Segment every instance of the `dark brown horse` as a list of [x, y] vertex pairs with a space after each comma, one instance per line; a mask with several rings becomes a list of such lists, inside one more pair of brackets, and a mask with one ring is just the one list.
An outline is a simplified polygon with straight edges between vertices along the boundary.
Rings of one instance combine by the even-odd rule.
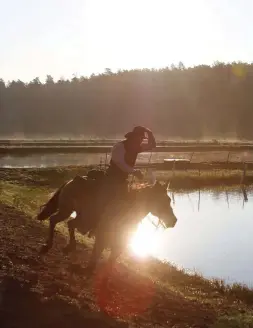
[[[126, 198], [116, 203], [111, 203], [104, 209], [99, 212], [99, 221], [96, 217], [98, 212], [96, 208], [96, 192], [99, 187], [98, 181], [94, 180], [84, 179], [80, 177], [76, 177], [59, 188], [50, 200], [44, 206], [38, 216], [38, 220], [44, 220], [50, 216], [50, 229], [49, 238], [45, 246], [43, 246], [42, 251], [46, 252], [52, 247], [53, 243], [54, 231], [56, 224], [70, 217], [74, 210], [77, 214], [75, 219], [70, 220], [68, 224], [70, 240], [66, 250], [70, 250], [75, 249], [75, 227], [84, 235], [94, 228], [94, 222], [96, 223], [95, 236], [95, 241], [89, 266], [94, 268], [98, 259], [105, 248], [111, 249], [110, 262], [114, 263], [117, 258], [122, 252], [126, 246], [129, 239], [136, 229], [141, 220], [149, 213], [151, 213], [159, 218], [166, 227], [174, 227], [177, 220], [173, 212], [171, 205], [171, 201], [167, 193], [167, 186], [161, 184], [157, 182], [152, 186], [146, 186], [139, 189], [130, 191]], [[88, 215], [84, 215], [86, 208]]]

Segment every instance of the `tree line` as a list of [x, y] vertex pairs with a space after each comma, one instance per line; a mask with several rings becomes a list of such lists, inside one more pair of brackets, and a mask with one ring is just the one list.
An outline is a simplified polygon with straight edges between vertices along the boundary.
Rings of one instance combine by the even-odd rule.
[[159, 136], [166, 138], [179, 137], [189, 139], [197, 139], [210, 136], [221, 137], [231, 136], [249, 139], [253, 139], [253, 64], [245, 63], [235, 63], [227, 64], [216, 62], [213, 66], [201, 65], [187, 69], [182, 63], [161, 69], [121, 70], [114, 74], [109, 68], [103, 73], [86, 77], [76, 77], [54, 81], [52, 77], [48, 75], [45, 83], [41, 83], [40, 79], [36, 78], [29, 83], [25, 83], [20, 80], [8, 82], [0, 80], [0, 136], [22, 135], [26, 137], [47, 136], [62, 137], [60, 136], [107, 137], [122, 136], [135, 125], [145, 125], [153, 130]]

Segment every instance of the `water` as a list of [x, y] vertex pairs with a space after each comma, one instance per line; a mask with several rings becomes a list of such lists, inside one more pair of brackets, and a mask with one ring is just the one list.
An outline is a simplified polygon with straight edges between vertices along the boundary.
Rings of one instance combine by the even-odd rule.
[[[0, 156], [0, 167], [24, 168], [65, 166], [74, 165], [88, 165], [99, 164], [101, 160], [104, 162], [106, 158], [106, 154], [102, 153], [62, 153], [57, 153], [32, 154], [22, 155], [8, 155]], [[166, 158], [184, 158], [189, 159], [193, 162], [209, 161], [213, 159], [223, 161], [227, 161], [228, 153], [223, 151], [219, 152], [205, 152], [200, 153], [184, 152], [170, 153], [166, 152], [156, 153], [152, 153], [151, 162], [162, 162]], [[230, 152], [230, 161], [240, 161], [245, 157], [248, 161], [252, 159], [249, 153], [246, 158], [244, 153], [236, 152]], [[140, 163], [147, 163], [150, 157], [150, 153], [143, 153], [138, 155], [137, 162]], [[110, 154], [108, 154], [108, 161], [110, 157]]]
[[239, 189], [228, 192], [202, 191], [199, 196], [199, 192], [194, 192], [187, 194], [174, 194], [175, 205], [173, 203], [173, 208], [178, 220], [177, 224], [173, 229], [169, 229], [159, 234], [159, 242], [153, 252], [155, 256], [161, 259], [165, 259], [183, 268], [197, 271], [207, 277], [213, 277], [225, 279], [229, 283], [237, 282], [244, 283], [250, 286], [253, 286], [253, 267], [252, 263], [253, 243], [252, 233], [253, 229], [253, 189], [247, 191], [248, 195], [248, 202], [243, 202], [243, 195]]
[[17, 156], [9, 155], [0, 157], [0, 167], [9, 168], [33, 168], [40, 167], [38, 168], [53, 167], [61, 166], [80, 165], [94, 165], [99, 164], [101, 160], [105, 161], [106, 154], [98, 153], [68, 153], [70, 154], [62, 153], [46, 153], [44, 154], [32, 154], [21, 156]]
[[101, 160], [105, 161], [105, 154], [95, 153], [90, 154], [88, 153], [83, 154], [79, 153], [68, 153], [70, 154], [62, 153], [46, 153], [44, 154], [31, 154], [22, 156], [18, 156], [8, 155], [0, 157], [0, 167], [7, 168], [36, 168], [55, 167], [59, 166], [82, 165], [90, 165], [99, 164]]
[[[103, 164], [106, 160], [106, 153], [46, 153], [44, 154], [29, 154], [21, 156], [22, 155], [10, 155], [0, 156], [0, 167], [7, 168], [38, 168], [64, 166], [77, 165], [98, 165], [102, 160]], [[170, 158], [174, 155], [170, 153], [153, 153], [151, 159], [152, 163], [157, 162], [163, 162], [164, 158]], [[138, 155], [137, 163], [148, 163], [150, 157], [150, 153], [143, 153]], [[178, 158], [188, 158], [191, 154], [184, 153], [180, 153], [175, 156]], [[108, 153], [107, 160], [107, 164], [109, 161], [111, 156]]]

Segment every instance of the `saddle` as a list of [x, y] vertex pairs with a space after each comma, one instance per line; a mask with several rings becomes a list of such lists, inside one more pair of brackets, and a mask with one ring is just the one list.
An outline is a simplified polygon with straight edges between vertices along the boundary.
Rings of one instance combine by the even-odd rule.
[[[77, 175], [74, 179], [78, 182], [80, 193], [87, 190], [86, 199], [85, 212], [88, 217], [92, 218], [90, 225], [90, 230], [89, 236], [92, 236], [100, 219], [100, 214], [106, 206], [118, 194], [113, 187], [111, 190], [111, 182], [105, 171], [97, 169], [93, 169], [88, 172], [86, 176], [81, 176]], [[115, 204], [114, 202], [115, 211], [118, 211], [117, 207], [121, 207], [121, 205], [117, 204], [120, 200], [119, 198]]]
[[106, 176], [106, 172], [103, 170], [95, 169], [91, 169], [93, 170], [88, 171], [87, 176], [88, 179], [96, 180], [100, 180], [104, 178]]
[[[78, 182], [80, 190], [84, 191], [84, 190], [88, 191], [88, 195], [94, 199], [94, 197], [96, 198], [99, 194], [101, 198], [101, 194], [100, 192], [104, 193], [103, 199], [105, 199], [105, 202], [109, 201], [111, 197], [113, 198], [117, 196], [117, 190], [113, 187], [114, 183], [113, 179], [109, 178], [105, 171], [97, 169], [93, 169], [89, 171], [88, 172], [86, 176], [81, 176], [77, 175], [74, 179]], [[130, 197], [129, 193], [126, 197]]]
[[88, 171], [87, 175], [83, 176], [78, 175], [74, 177], [74, 180], [80, 184], [80, 187], [87, 188], [88, 186], [88, 188], [95, 185], [97, 186], [105, 177], [106, 175], [104, 171], [100, 170], [93, 169], [89, 171]]

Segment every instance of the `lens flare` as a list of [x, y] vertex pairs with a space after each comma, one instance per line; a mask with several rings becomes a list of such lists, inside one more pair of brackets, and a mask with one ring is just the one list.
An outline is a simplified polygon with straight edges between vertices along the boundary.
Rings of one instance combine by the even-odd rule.
[[146, 257], [150, 255], [151, 255], [155, 256], [159, 243], [161, 231], [163, 231], [163, 229], [159, 227], [154, 226], [158, 224], [158, 219], [152, 215], [148, 215], [147, 217], [143, 219], [141, 223], [138, 226], [138, 227], [129, 244], [129, 246], [132, 252], [137, 256], [142, 257]]

